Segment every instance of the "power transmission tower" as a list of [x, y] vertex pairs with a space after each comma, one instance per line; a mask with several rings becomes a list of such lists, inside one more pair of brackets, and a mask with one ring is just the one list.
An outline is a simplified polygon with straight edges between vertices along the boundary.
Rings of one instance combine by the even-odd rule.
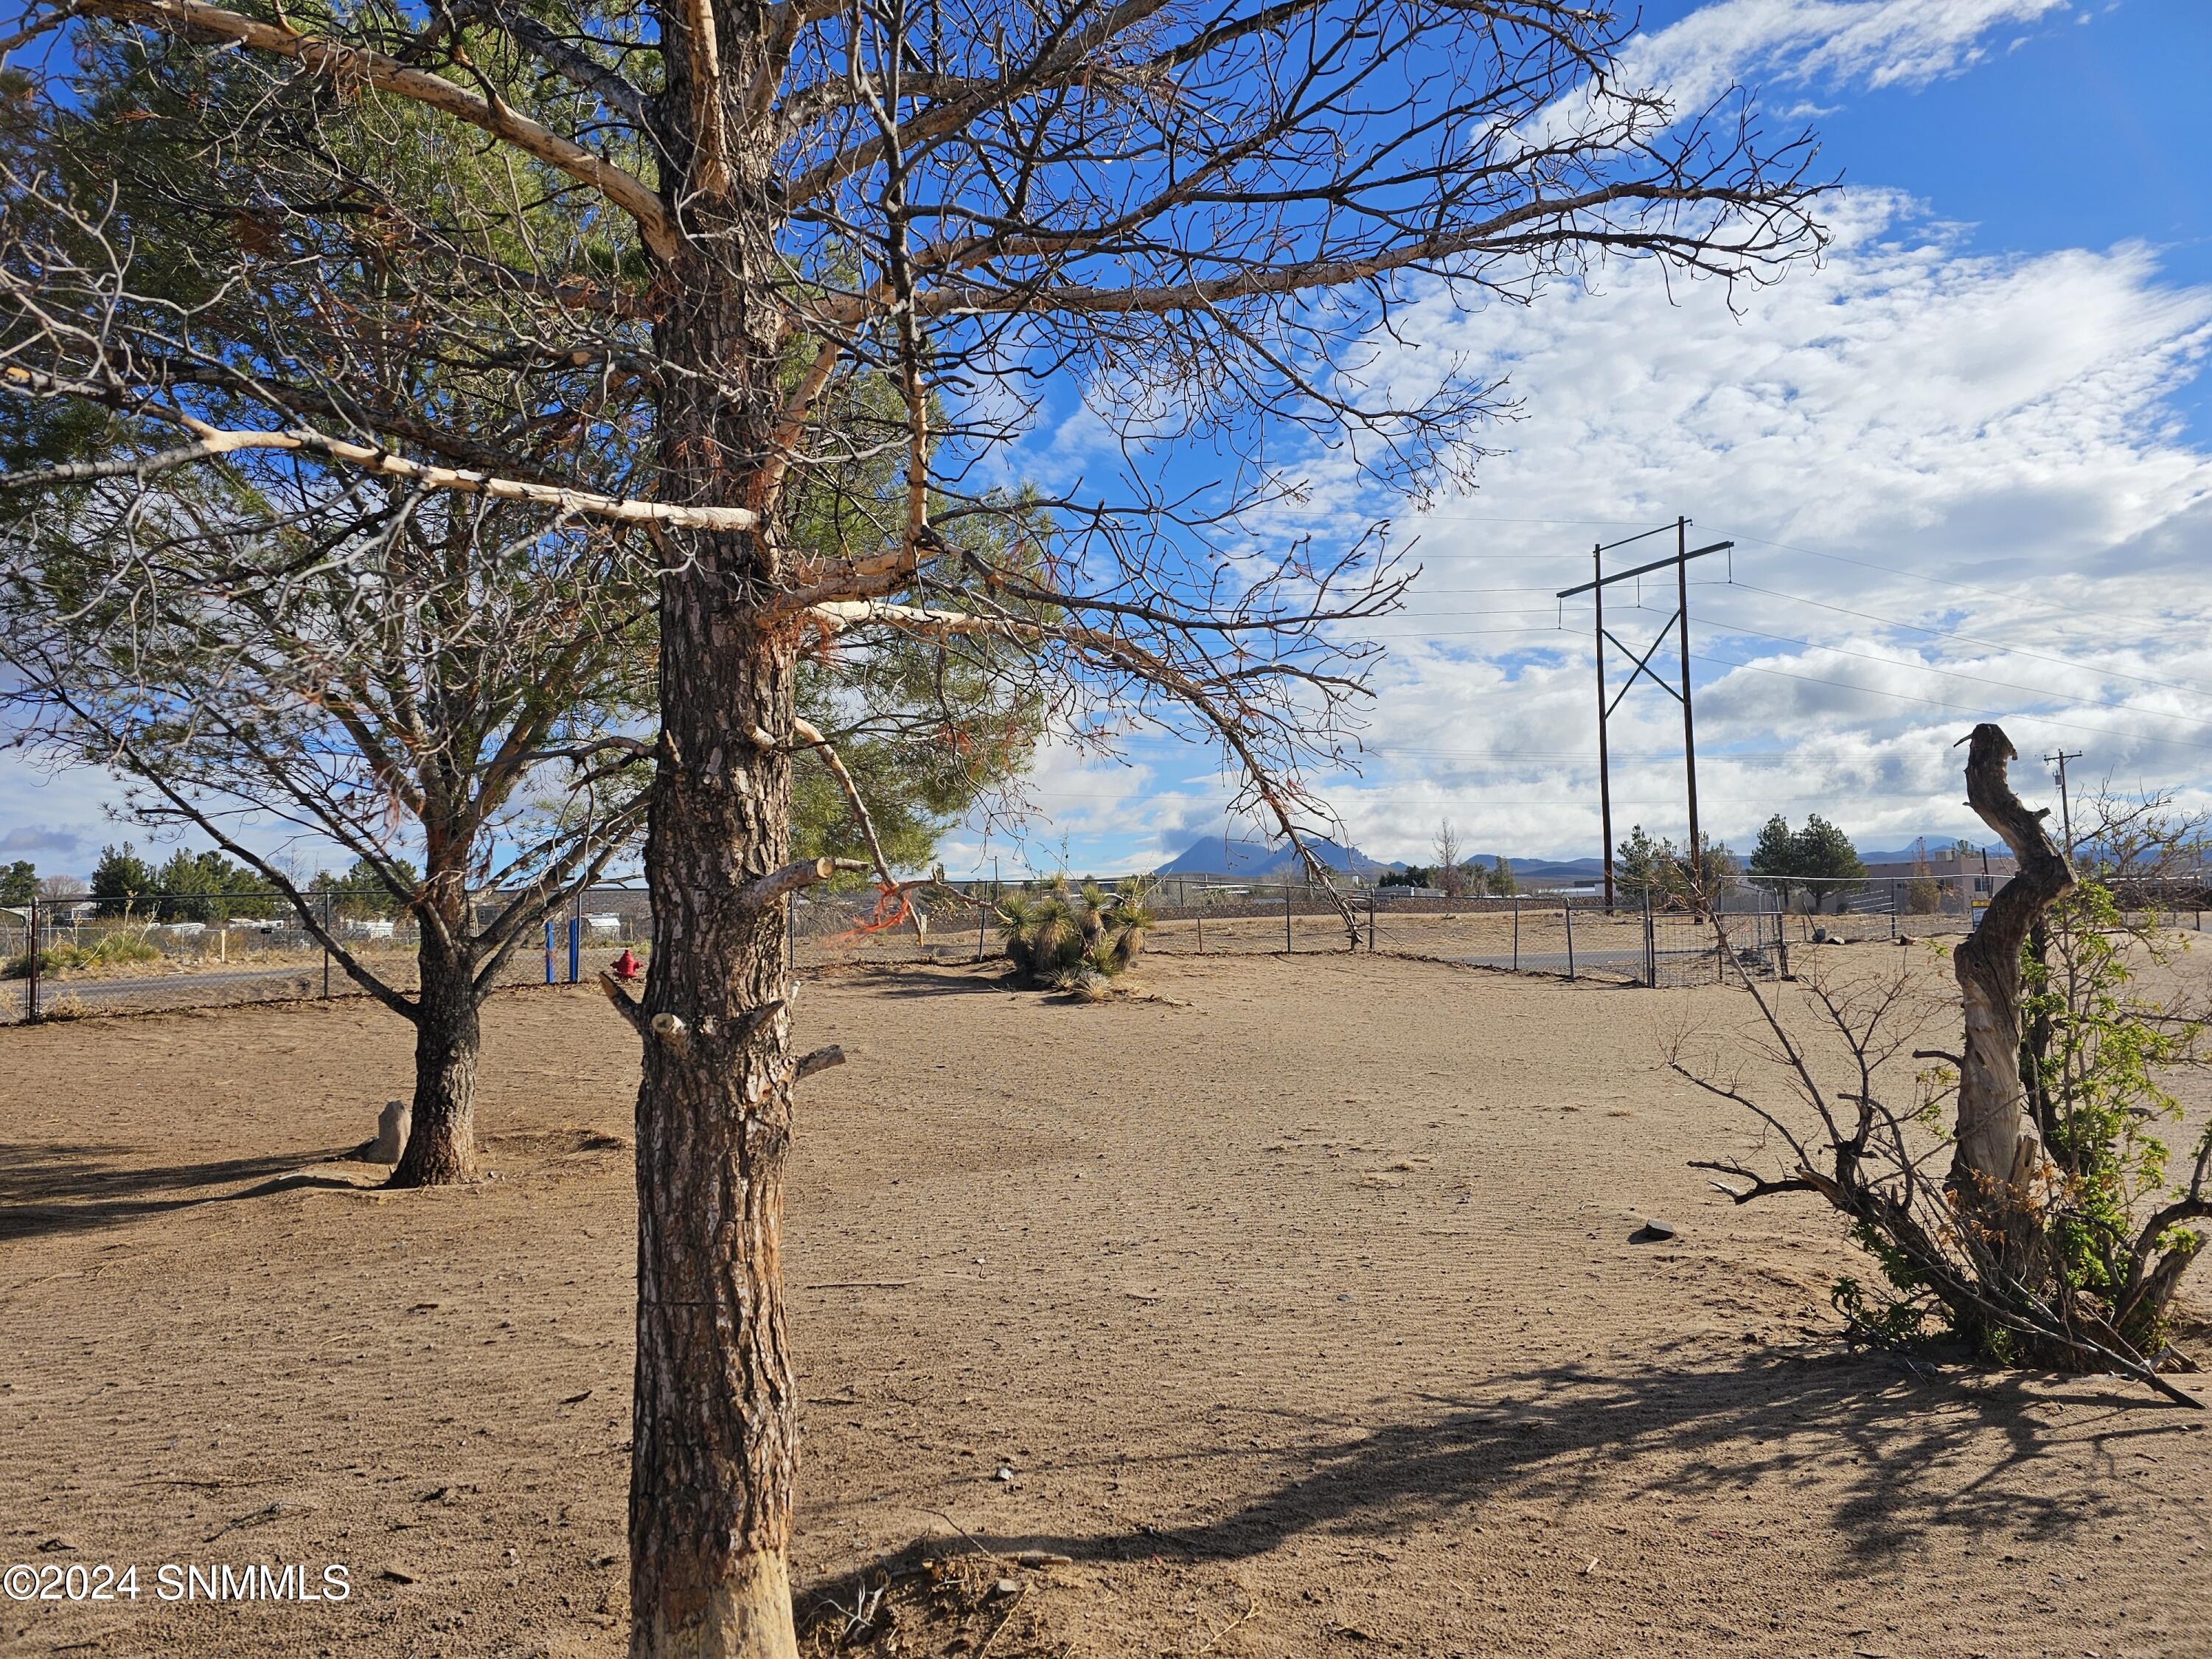
[[2081, 751], [2066, 751], [2062, 749], [2055, 753], [2043, 757], [2046, 763], [2056, 764], [2057, 780], [2061, 793], [2062, 813], [2066, 854], [2070, 861], [2074, 854], [2075, 844], [2070, 819], [2070, 803], [2068, 788], [2067, 763], [2069, 759], [2083, 757]]
[[[1597, 711], [1605, 906], [1610, 914], [1615, 904], [1614, 850], [1611, 814], [1607, 725], [1610, 715], [1640, 677], [1647, 677], [1682, 705], [1691, 866], [1693, 879], [1702, 876], [1702, 842], [1698, 816], [1687, 613], [1686, 564], [1690, 560], [1732, 549], [1732, 541], [1719, 541], [1692, 550], [1686, 547], [1687, 519], [1679, 518], [1673, 523], [1615, 543], [1593, 546], [1593, 581], [1558, 592], [1559, 601], [1588, 592], [1594, 595]], [[1617, 639], [1604, 625], [1604, 588], [1670, 566], [1675, 569], [1678, 604], [1650, 646], [1639, 654]], [[1670, 530], [1674, 532], [1678, 547], [1674, 555], [1607, 575], [1602, 568], [1603, 553]], [[1680, 686], [1670, 685], [1650, 667], [1650, 660], [1672, 630], [1677, 634]], [[1605, 682], [1606, 647], [1609, 643], [1634, 662], [1630, 675], [1608, 702]]]

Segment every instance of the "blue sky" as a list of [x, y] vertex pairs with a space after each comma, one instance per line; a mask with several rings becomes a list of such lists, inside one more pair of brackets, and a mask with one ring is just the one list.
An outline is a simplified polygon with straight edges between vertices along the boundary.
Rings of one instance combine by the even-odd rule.
[[[1526, 313], [1433, 314], [1427, 341], [1475, 352], [1511, 375], [1523, 417], [1484, 435], [1510, 453], [1483, 465], [1476, 494], [1395, 519], [1425, 568], [1407, 613], [1379, 629], [1392, 646], [1361, 776], [1329, 780], [1325, 793], [1351, 838], [1377, 855], [1425, 859], [1437, 820], [1449, 815], [1474, 848], [1524, 857], [1598, 850], [1589, 613], [1549, 596], [1588, 574], [1589, 544], [1686, 513], [1697, 539], [1736, 538], [1732, 570], [1712, 560], [1691, 597], [1705, 827], [1743, 846], [1770, 811], [1823, 812], [1873, 848], [1930, 833], [1972, 833], [1949, 745], [1978, 718], [2002, 718], [2023, 751], [2022, 788], [2044, 788], [2033, 755], [2081, 750], [2073, 776], [2212, 805], [2212, 672], [2202, 556], [2212, 535], [2212, 402], [2201, 369], [2212, 337], [2212, 186], [2200, 162], [2212, 9], [2170, 0], [1723, 0], [1650, 7], [1630, 58], [1682, 87], [1753, 86], [1774, 127], [1809, 120], [1844, 189], [1829, 210], [1838, 236], [1828, 260], [1729, 313], [1712, 289], [1666, 295], [1646, 270], [1616, 268]], [[1148, 741], [1115, 766], [1045, 755], [1028, 836], [957, 836], [948, 863], [1141, 867], [1222, 828], [1223, 784], [1203, 751]], [[1678, 709], [1643, 687], [1613, 725], [1616, 825], [1684, 834]], [[1393, 507], [1316, 458], [1316, 516], [1346, 525]], [[1608, 609], [1620, 633], [1650, 636], [1665, 611]], [[1077, 470], [1088, 457], [1037, 444], [1036, 468]]]
[[[1423, 308], [1399, 368], [1419, 376], [1423, 350], [1466, 350], [1510, 376], [1522, 417], [1486, 432], [1478, 491], [1416, 514], [1377, 495], [1322, 453], [1311, 457], [1312, 505], [1285, 530], [1346, 530], [1389, 514], [1425, 568], [1407, 613], [1376, 630], [1389, 643], [1362, 775], [1318, 781], [1349, 837], [1376, 854], [1420, 860], [1444, 815], [1475, 849], [1529, 857], [1598, 849], [1588, 609], [1559, 609], [1550, 592], [1587, 574], [1590, 542], [1688, 514], [1699, 539], [1736, 538], [1733, 565], [1710, 560], [1691, 599], [1705, 827], [1742, 846], [1770, 811], [1823, 811], [1869, 846], [1978, 829], [1961, 806], [1952, 744], [1977, 718], [2003, 718], [2025, 754], [2082, 750], [2074, 775], [2212, 805], [2212, 596], [2201, 574], [2212, 529], [2212, 185], [2202, 161], [2212, 5], [2161, 0], [1716, 0], [1649, 7], [1631, 62], [1684, 88], [1751, 84], [1777, 128], [1809, 120], [1846, 188], [1830, 204], [1837, 240], [1828, 258], [1730, 312], [1713, 288], [1666, 293], [1648, 270], [1615, 267], [1527, 311]], [[1226, 788], [1205, 749], [1147, 739], [1113, 764], [1050, 746], [1040, 757], [1024, 828], [962, 826], [944, 849], [951, 869], [1142, 868], [1222, 828]], [[55, 775], [0, 757], [0, 857], [84, 874], [104, 842], [132, 832], [102, 816], [118, 792], [96, 770]], [[1615, 718], [1617, 826], [1682, 834], [1679, 712], [1647, 686]], [[1033, 436], [1018, 468], [1049, 483], [1097, 470], [1079, 421]], [[1650, 634], [1664, 611], [1613, 612], [1621, 633]]]

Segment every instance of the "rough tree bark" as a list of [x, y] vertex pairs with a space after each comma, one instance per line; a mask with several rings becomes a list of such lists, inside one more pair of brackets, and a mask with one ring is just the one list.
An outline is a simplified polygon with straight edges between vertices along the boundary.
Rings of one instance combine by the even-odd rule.
[[1979, 927], [1954, 951], [1954, 969], [1963, 996], [1965, 1031], [1956, 1121], [1955, 1154], [1947, 1184], [1961, 1214], [1983, 1230], [1995, 1261], [2008, 1271], [2026, 1266], [2036, 1233], [2030, 1186], [2044, 1152], [2021, 1076], [2021, 951], [2031, 929], [2051, 904], [2074, 884], [2074, 872], [2043, 825], [2048, 811], [2032, 811], [2020, 801], [2008, 781], [2007, 768], [2017, 752], [1999, 726], [1984, 722], [1970, 734], [1966, 775], [1969, 805], [2014, 854], [2019, 872], [1995, 895]]
[[750, 900], [744, 888], [780, 857], [788, 826], [788, 762], [781, 750], [759, 750], [744, 734], [788, 727], [795, 672], [787, 653], [715, 648], [715, 635], [728, 629], [726, 556], [672, 574], [663, 614], [664, 714], [678, 758], [664, 763], [647, 840], [655, 946], [644, 1008], [651, 1024], [636, 1113], [639, 1236], [631, 1500], [632, 1652], [641, 1655], [795, 1655], [786, 1559], [795, 1468], [794, 1390], [785, 1324], [779, 1247], [792, 1112], [781, 902]]
[[473, 981], [476, 963], [465, 882], [457, 877], [434, 884], [426, 898], [418, 946], [419, 988], [410, 1014], [416, 1029], [416, 1078], [410, 1138], [389, 1183], [402, 1188], [448, 1184], [473, 1179], [478, 1171], [475, 1115], [477, 1073], [481, 1044], [480, 992]]
[[[641, 1656], [796, 1656], [787, 1557], [796, 1464], [795, 1393], [787, 1336], [779, 1245], [792, 1115], [783, 894], [751, 889], [785, 860], [790, 826], [790, 763], [781, 741], [763, 747], [752, 734], [789, 735], [795, 705], [796, 638], [762, 625], [757, 613], [775, 574], [774, 547], [761, 532], [693, 533], [662, 581], [659, 671], [663, 743], [646, 848], [655, 944], [642, 1012], [647, 1031], [636, 1117], [639, 1235], [631, 1501], [632, 1653]], [[722, 30], [720, 64], [701, 64], [672, 16], [663, 23], [670, 71], [662, 115], [693, 175], [691, 235], [668, 279], [658, 341], [677, 373], [660, 410], [661, 497], [695, 505], [744, 506], [758, 492], [760, 460], [772, 452], [781, 330], [769, 201], [772, 143], [765, 131], [740, 132], [724, 85], [747, 86], [763, 68], [755, 31]], [[720, 143], [696, 137], [700, 124], [724, 127]]]

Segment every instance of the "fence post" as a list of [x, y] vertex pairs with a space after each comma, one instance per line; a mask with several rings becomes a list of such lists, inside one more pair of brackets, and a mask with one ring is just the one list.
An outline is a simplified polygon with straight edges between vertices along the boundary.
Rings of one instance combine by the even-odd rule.
[[1648, 886], [1643, 890], [1643, 936], [1646, 985], [1656, 989], [1656, 939], [1650, 890]]
[[980, 963], [986, 959], [986, 927], [988, 908], [987, 904], [978, 903], [978, 933], [976, 962]]
[[1371, 955], [1376, 950], [1376, 912], [1375, 893], [1370, 890], [1367, 896], [1368, 924], [1368, 951]]
[[27, 947], [27, 964], [28, 981], [28, 1000], [27, 1019], [34, 1024], [40, 1018], [40, 975], [38, 897], [34, 890], [28, 902]]
[[1204, 907], [1202, 902], [1198, 910], [1196, 920], [1197, 951], [1201, 955], [1204, 951], [1203, 932]]
[[1521, 921], [1521, 900], [1516, 895], [1512, 901], [1512, 971], [1517, 973], [1519, 965]]
[[1290, 882], [1286, 878], [1284, 884], [1284, 896], [1285, 923], [1285, 949], [1287, 954], [1294, 952], [1291, 887]]
[[[322, 981], [321, 998], [325, 1000], [330, 1000], [330, 981], [331, 954], [326, 942], [322, 948]], [[322, 931], [326, 937], [331, 930], [331, 894], [326, 888], [322, 897]]]
[[544, 983], [549, 986], [556, 984], [555, 939], [555, 923], [550, 918], [543, 921], [544, 935]]
[[786, 910], [787, 934], [787, 975], [795, 975], [796, 909], [797, 894], [793, 893], [787, 896]]
[[568, 982], [572, 985], [579, 983], [580, 971], [580, 942], [582, 921], [580, 915], [572, 916], [568, 922]]
[[1571, 982], [1576, 979], [1576, 966], [1572, 924], [1571, 896], [1563, 899], [1563, 909], [1565, 917], [1568, 977]]

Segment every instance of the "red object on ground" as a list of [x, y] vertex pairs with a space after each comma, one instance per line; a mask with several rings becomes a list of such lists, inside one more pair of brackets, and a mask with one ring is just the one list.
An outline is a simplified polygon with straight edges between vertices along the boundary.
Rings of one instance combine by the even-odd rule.
[[617, 979], [625, 981], [635, 981], [641, 976], [641, 963], [626, 948], [612, 965], [612, 970]]

